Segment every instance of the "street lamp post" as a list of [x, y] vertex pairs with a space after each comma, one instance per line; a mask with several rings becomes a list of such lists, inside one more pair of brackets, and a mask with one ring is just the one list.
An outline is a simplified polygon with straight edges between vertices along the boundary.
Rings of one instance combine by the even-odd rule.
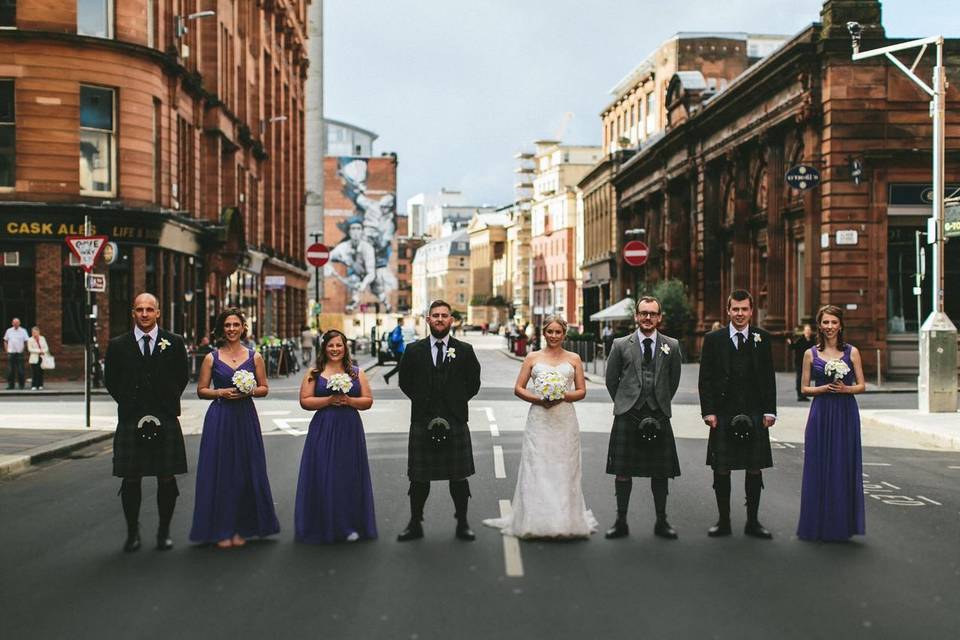
[[[943, 60], [944, 36], [933, 36], [863, 52], [859, 51], [863, 30], [858, 22], [848, 22], [847, 27], [852, 39], [854, 61], [883, 55], [889, 60], [927, 94], [931, 96], [930, 115], [933, 121], [933, 210], [927, 226], [927, 242], [932, 245], [932, 311], [920, 329], [919, 342], [920, 373], [918, 383], [919, 409], [928, 413], [956, 412], [958, 408], [957, 381], [957, 329], [944, 311], [944, 274], [945, 126], [945, 94], [947, 85]], [[914, 73], [929, 45], [936, 45], [936, 63], [933, 69], [932, 87]], [[892, 54], [899, 51], [919, 48], [919, 52], [910, 68]]]

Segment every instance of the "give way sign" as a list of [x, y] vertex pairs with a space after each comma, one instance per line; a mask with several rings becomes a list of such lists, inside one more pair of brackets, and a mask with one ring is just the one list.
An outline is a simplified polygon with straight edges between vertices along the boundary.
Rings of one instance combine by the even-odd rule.
[[68, 236], [64, 239], [69, 248], [79, 261], [82, 268], [88, 273], [92, 271], [95, 262], [102, 252], [106, 245], [108, 237], [104, 235], [96, 236]]

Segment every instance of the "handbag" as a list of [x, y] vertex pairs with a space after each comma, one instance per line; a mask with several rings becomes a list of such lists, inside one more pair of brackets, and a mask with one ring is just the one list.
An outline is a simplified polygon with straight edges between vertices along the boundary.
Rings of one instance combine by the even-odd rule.
[[45, 354], [40, 356], [40, 368], [43, 370], [51, 370], [55, 369], [55, 358], [51, 355]]

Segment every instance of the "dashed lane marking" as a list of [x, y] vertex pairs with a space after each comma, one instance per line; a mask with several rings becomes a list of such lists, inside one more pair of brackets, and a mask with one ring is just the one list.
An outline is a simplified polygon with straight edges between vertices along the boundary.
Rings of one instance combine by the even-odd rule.
[[495, 418], [493, 410], [491, 407], [485, 407], [484, 410], [486, 414], [488, 421], [492, 423], [493, 422], [495, 421]]
[[490, 428], [491, 436], [494, 437], [499, 437], [500, 433], [499, 432], [498, 425], [495, 423], [490, 423]]
[[936, 501], [921, 495], [917, 495], [917, 499], [923, 500], [937, 506], [943, 506], [942, 503]]
[[261, 416], [281, 416], [288, 415], [292, 412], [289, 410], [276, 410], [272, 411], [260, 411], [257, 413]]
[[494, 465], [495, 477], [499, 479], [506, 478], [505, 467], [504, 463], [503, 450], [501, 446], [497, 445], [493, 446], [494, 460]]
[[892, 465], [890, 463], [876, 462], [864, 462], [863, 461], [862, 466], [880, 466], [887, 467]]
[[283, 419], [275, 418], [273, 421], [277, 428], [291, 435], [296, 436], [306, 435], [307, 431], [297, 429], [291, 426], [291, 423], [309, 423], [311, 418], [299, 418]]
[[[508, 577], [523, 577], [524, 573], [522, 560], [519, 543], [516, 537], [508, 535], [502, 535], [505, 565], [505, 572]], [[499, 504], [501, 518], [506, 518], [512, 515], [512, 508], [510, 500], [500, 499]]]
[[895, 485], [886, 481], [881, 481], [881, 484], [885, 485], [895, 490], [901, 490], [901, 487]]

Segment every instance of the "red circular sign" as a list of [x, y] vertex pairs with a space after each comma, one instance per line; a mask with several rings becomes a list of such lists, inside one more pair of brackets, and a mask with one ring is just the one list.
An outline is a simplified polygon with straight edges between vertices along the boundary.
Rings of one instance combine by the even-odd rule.
[[624, 244], [623, 251], [624, 260], [628, 265], [635, 266], [642, 266], [647, 262], [649, 251], [649, 247], [643, 242], [638, 240], [634, 240]]
[[315, 267], [323, 267], [329, 260], [330, 252], [327, 246], [321, 243], [315, 243], [308, 247], [306, 253], [306, 258], [308, 263]]

